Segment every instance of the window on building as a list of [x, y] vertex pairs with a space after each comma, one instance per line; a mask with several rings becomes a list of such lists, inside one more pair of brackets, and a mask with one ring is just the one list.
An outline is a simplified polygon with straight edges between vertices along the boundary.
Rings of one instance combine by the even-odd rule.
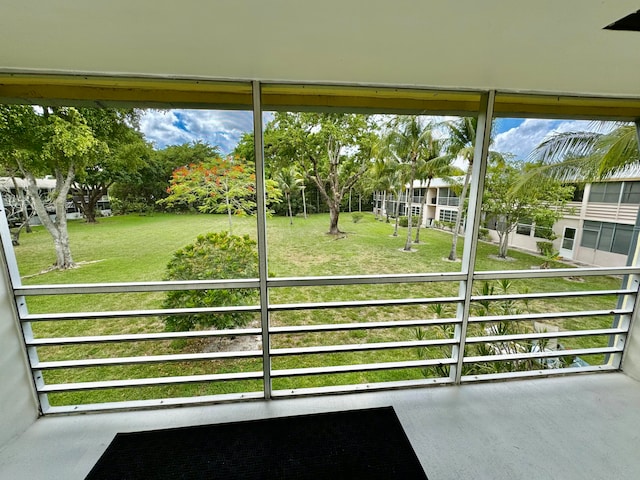
[[584, 224], [581, 245], [582, 247], [591, 248], [603, 251], [621, 254], [627, 254], [630, 246], [633, 232], [633, 226], [629, 225], [604, 222], [585, 221]]
[[455, 210], [450, 210], [444, 209], [439, 211], [439, 219], [440, 221], [449, 222], [456, 222], [457, 218], [457, 211]]
[[528, 218], [524, 218], [526, 219], [521, 219], [521, 222], [518, 223], [516, 227], [516, 233], [522, 235], [530, 236], [531, 235], [532, 227], [532, 219]]
[[624, 182], [623, 188], [622, 192], [621, 203], [636, 204], [640, 204], [640, 182]]
[[595, 183], [591, 185], [589, 197], [589, 202], [608, 203], [618, 203], [620, 199], [620, 193], [622, 186], [622, 182], [606, 182], [604, 183]]
[[582, 202], [584, 197], [584, 192], [585, 188], [584, 185], [574, 184], [574, 189], [573, 196], [571, 201], [576, 202]]
[[628, 254], [633, 234], [633, 226], [629, 225], [616, 225], [615, 236], [614, 234], [611, 250], [613, 253]]
[[457, 206], [459, 203], [459, 199], [452, 189], [447, 187], [439, 188], [438, 195], [438, 204], [441, 205]]

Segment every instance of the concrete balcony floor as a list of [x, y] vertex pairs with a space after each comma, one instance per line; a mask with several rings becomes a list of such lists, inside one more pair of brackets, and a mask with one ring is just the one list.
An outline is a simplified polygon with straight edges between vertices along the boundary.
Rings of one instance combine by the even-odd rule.
[[302, 414], [317, 412], [393, 405], [430, 480], [468, 479], [640, 479], [640, 383], [621, 373], [610, 373], [468, 385], [278, 400], [167, 409], [48, 417], [39, 419], [17, 439], [0, 449], [0, 478], [8, 480], [83, 479], [117, 432], [144, 430]]

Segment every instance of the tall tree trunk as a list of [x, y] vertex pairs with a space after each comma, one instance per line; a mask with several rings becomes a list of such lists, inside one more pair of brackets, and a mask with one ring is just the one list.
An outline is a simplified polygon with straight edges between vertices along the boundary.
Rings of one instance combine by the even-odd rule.
[[330, 228], [328, 233], [333, 235], [337, 235], [344, 232], [339, 231], [338, 224], [340, 210], [339, 207], [339, 202], [336, 206], [336, 203], [332, 203], [329, 205], [330, 211]]
[[413, 185], [415, 180], [417, 164], [417, 158], [413, 158], [412, 162], [410, 184], [408, 194], [407, 204], [408, 210], [407, 212], [408, 224], [407, 236], [404, 248], [404, 251], [411, 251], [412, 239], [412, 230], [413, 216], [412, 211], [414, 186]]
[[229, 229], [229, 234], [232, 235], [232, 214], [228, 188], [226, 190], [225, 197], [227, 213], [228, 217]]
[[27, 203], [23, 189], [18, 186], [17, 180], [15, 176], [12, 171], [11, 178], [16, 193], [16, 197], [20, 205], [21, 215], [23, 220], [23, 224], [18, 231], [18, 235], [20, 231], [24, 226], [27, 233], [31, 233], [31, 227], [29, 222], [30, 218], [28, 211]]
[[393, 236], [396, 237], [398, 236], [398, 228], [400, 212], [400, 201], [401, 193], [396, 200], [395, 211], [395, 226]]
[[387, 191], [384, 192], [383, 201], [383, 206], [385, 213], [385, 214], [386, 220], [385, 218], [386, 223], [389, 223], [389, 211], [387, 203]]
[[39, 194], [35, 177], [32, 173], [21, 168], [22, 173], [27, 181], [27, 186], [32, 205], [36, 212], [41, 222], [53, 238], [56, 255], [56, 261], [54, 268], [62, 270], [72, 268], [76, 266], [72, 258], [67, 228], [66, 209], [66, 201], [74, 176], [74, 171], [73, 166], [70, 166], [64, 177], [61, 172], [56, 171], [56, 186], [54, 193], [55, 220], [51, 219]]
[[306, 198], [305, 193], [305, 187], [303, 186], [301, 190], [302, 190], [303, 209], [303, 213], [305, 220], [307, 217]]
[[[83, 201], [82, 212], [84, 216], [87, 223], [97, 223], [96, 215], [97, 211], [97, 203], [103, 196], [107, 194], [108, 189], [110, 185], [104, 185], [102, 186], [95, 186], [89, 190], [86, 196], [86, 201]], [[84, 193], [83, 196], [84, 199]]]
[[286, 200], [287, 198], [288, 208], [288, 213], [290, 221], [290, 225], [293, 225], [292, 206], [291, 207], [290, 194], [286, 192], [285, 191]]
[[498, 256], [501, 258], [507, 258], [508, 248], [508, 239], [509, 235], [507, 231], [502, 233], [498, 232], [499, 238], [499, 252]]
[[466, 196], [470, 179], [471, 171], [472, 167], [472, 163], [470, 162], [468, 169], [465, 175], [462, 192], [460, 198], [459, 197], [458, 214], [456, 220], [455, 227], [453, 233], [451, 250], [448, 259], [451, 261], [455, 261], [457, 258], [457, 244], [463, 213]]
[[420, 228], [423, 221], [424, 213], [424, 209], [426, 204], [426, 200], [429, 189], [430, 188], [431, 178], [428, 178], [426, 188], [424, 194], [421, 198], [419, 219], [416, 231], [415, 243], [420, 243]]

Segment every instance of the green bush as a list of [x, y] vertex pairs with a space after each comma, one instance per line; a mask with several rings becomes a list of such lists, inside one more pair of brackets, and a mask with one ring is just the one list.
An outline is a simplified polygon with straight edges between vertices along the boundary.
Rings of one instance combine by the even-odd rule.
[[481, 227], [479, 230], [479, 234], [478, 235], [480, 240], [487, 240], [490, 238], [489, 233], [489, 229]]
[[[224, 232], [199, 235], [195, 242], [176, 251], [167, 266], [166, 280], [194, 280], [252, 278], [258, 277], [258, 257], [255, 242], [246, 235], [241, 237]], [[202, 290], [169, 291], [162, 306], [166, 308], [209, 307], [248, 305], [257, 303], [259, 296], [257, 289], [212, 289]], [[254, 314], [245, 312], [230, 312], [222, 314], [198, 314], [172, 315], [165, 317], [166, 329], [170, 331], [185, 331], [200, 327], [213, 327], [219, 329], [226, 329], [244, 325], [253, 318]]]
[[552, 242], [544, 241], [537, 241], [536, 245], [540, 254], [544, 256], [547, 256], [551, 255], [554, 251], [554, 247]]
[[[402, 216], [400, 217], [399, 218], [399, 226], [404, 227], [408, 227], [408, 217], [406, 216]], [[413, 217], [412, 215], [412, 226], [417, 226], [419, 222], [420, 218], [418, 215], [414, 215]]]
[[352, 212], [351, 215], [353, 223], [358, 223], [364, 216], [364, 214], [360, 212]]

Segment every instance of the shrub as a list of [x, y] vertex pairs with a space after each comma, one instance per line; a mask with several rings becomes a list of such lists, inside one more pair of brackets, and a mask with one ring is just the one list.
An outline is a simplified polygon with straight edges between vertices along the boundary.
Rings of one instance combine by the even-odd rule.
[[364, 214], [360, 212], [353, 212], [351, 215], [353, 223], [358, 223], [364, 216]]
[[[195, 242], [176, 251], [167, 266], [166, 280], [193, 280], [251, 278], [258, 277], [258, 259], [255, 242], [248, 237], [231, 235], [227, 232], [218, 232], [198, 236]], [[162, 307], [167, 308], [235, 306], [257, 303], [259, 297], [257, 289], [212, 289], [208, 290], [168, 291]], [[226, 329], [244, 325], [255, 315], [247, 312], [230, 312], [222, 314], [196, 314], [172, 315], [165, 317], [166, 329], [172, 331], [185, 331], [200, 327], [213, 327], [219, 329]]]
[[535, 242], [539, 252], [542, 256], [547, 256], [551, 255], [554, 251], [554, 247], [552, 242], [544, 241]]
[[480, 227], [478, 236], [480, 240], [487, 240], [490, 238], [489, 233], [489, 229]]
[[[402, 216], [400, 217], [399, 218], [399, 226], [404, 227], [408, 227], [408, 217], [406, 216]], [[419, 222], [419, 218], [421, 218], [417, 215], [413, 215], [415, 216], [412, 216], [412, 226], [417, 226]]]

